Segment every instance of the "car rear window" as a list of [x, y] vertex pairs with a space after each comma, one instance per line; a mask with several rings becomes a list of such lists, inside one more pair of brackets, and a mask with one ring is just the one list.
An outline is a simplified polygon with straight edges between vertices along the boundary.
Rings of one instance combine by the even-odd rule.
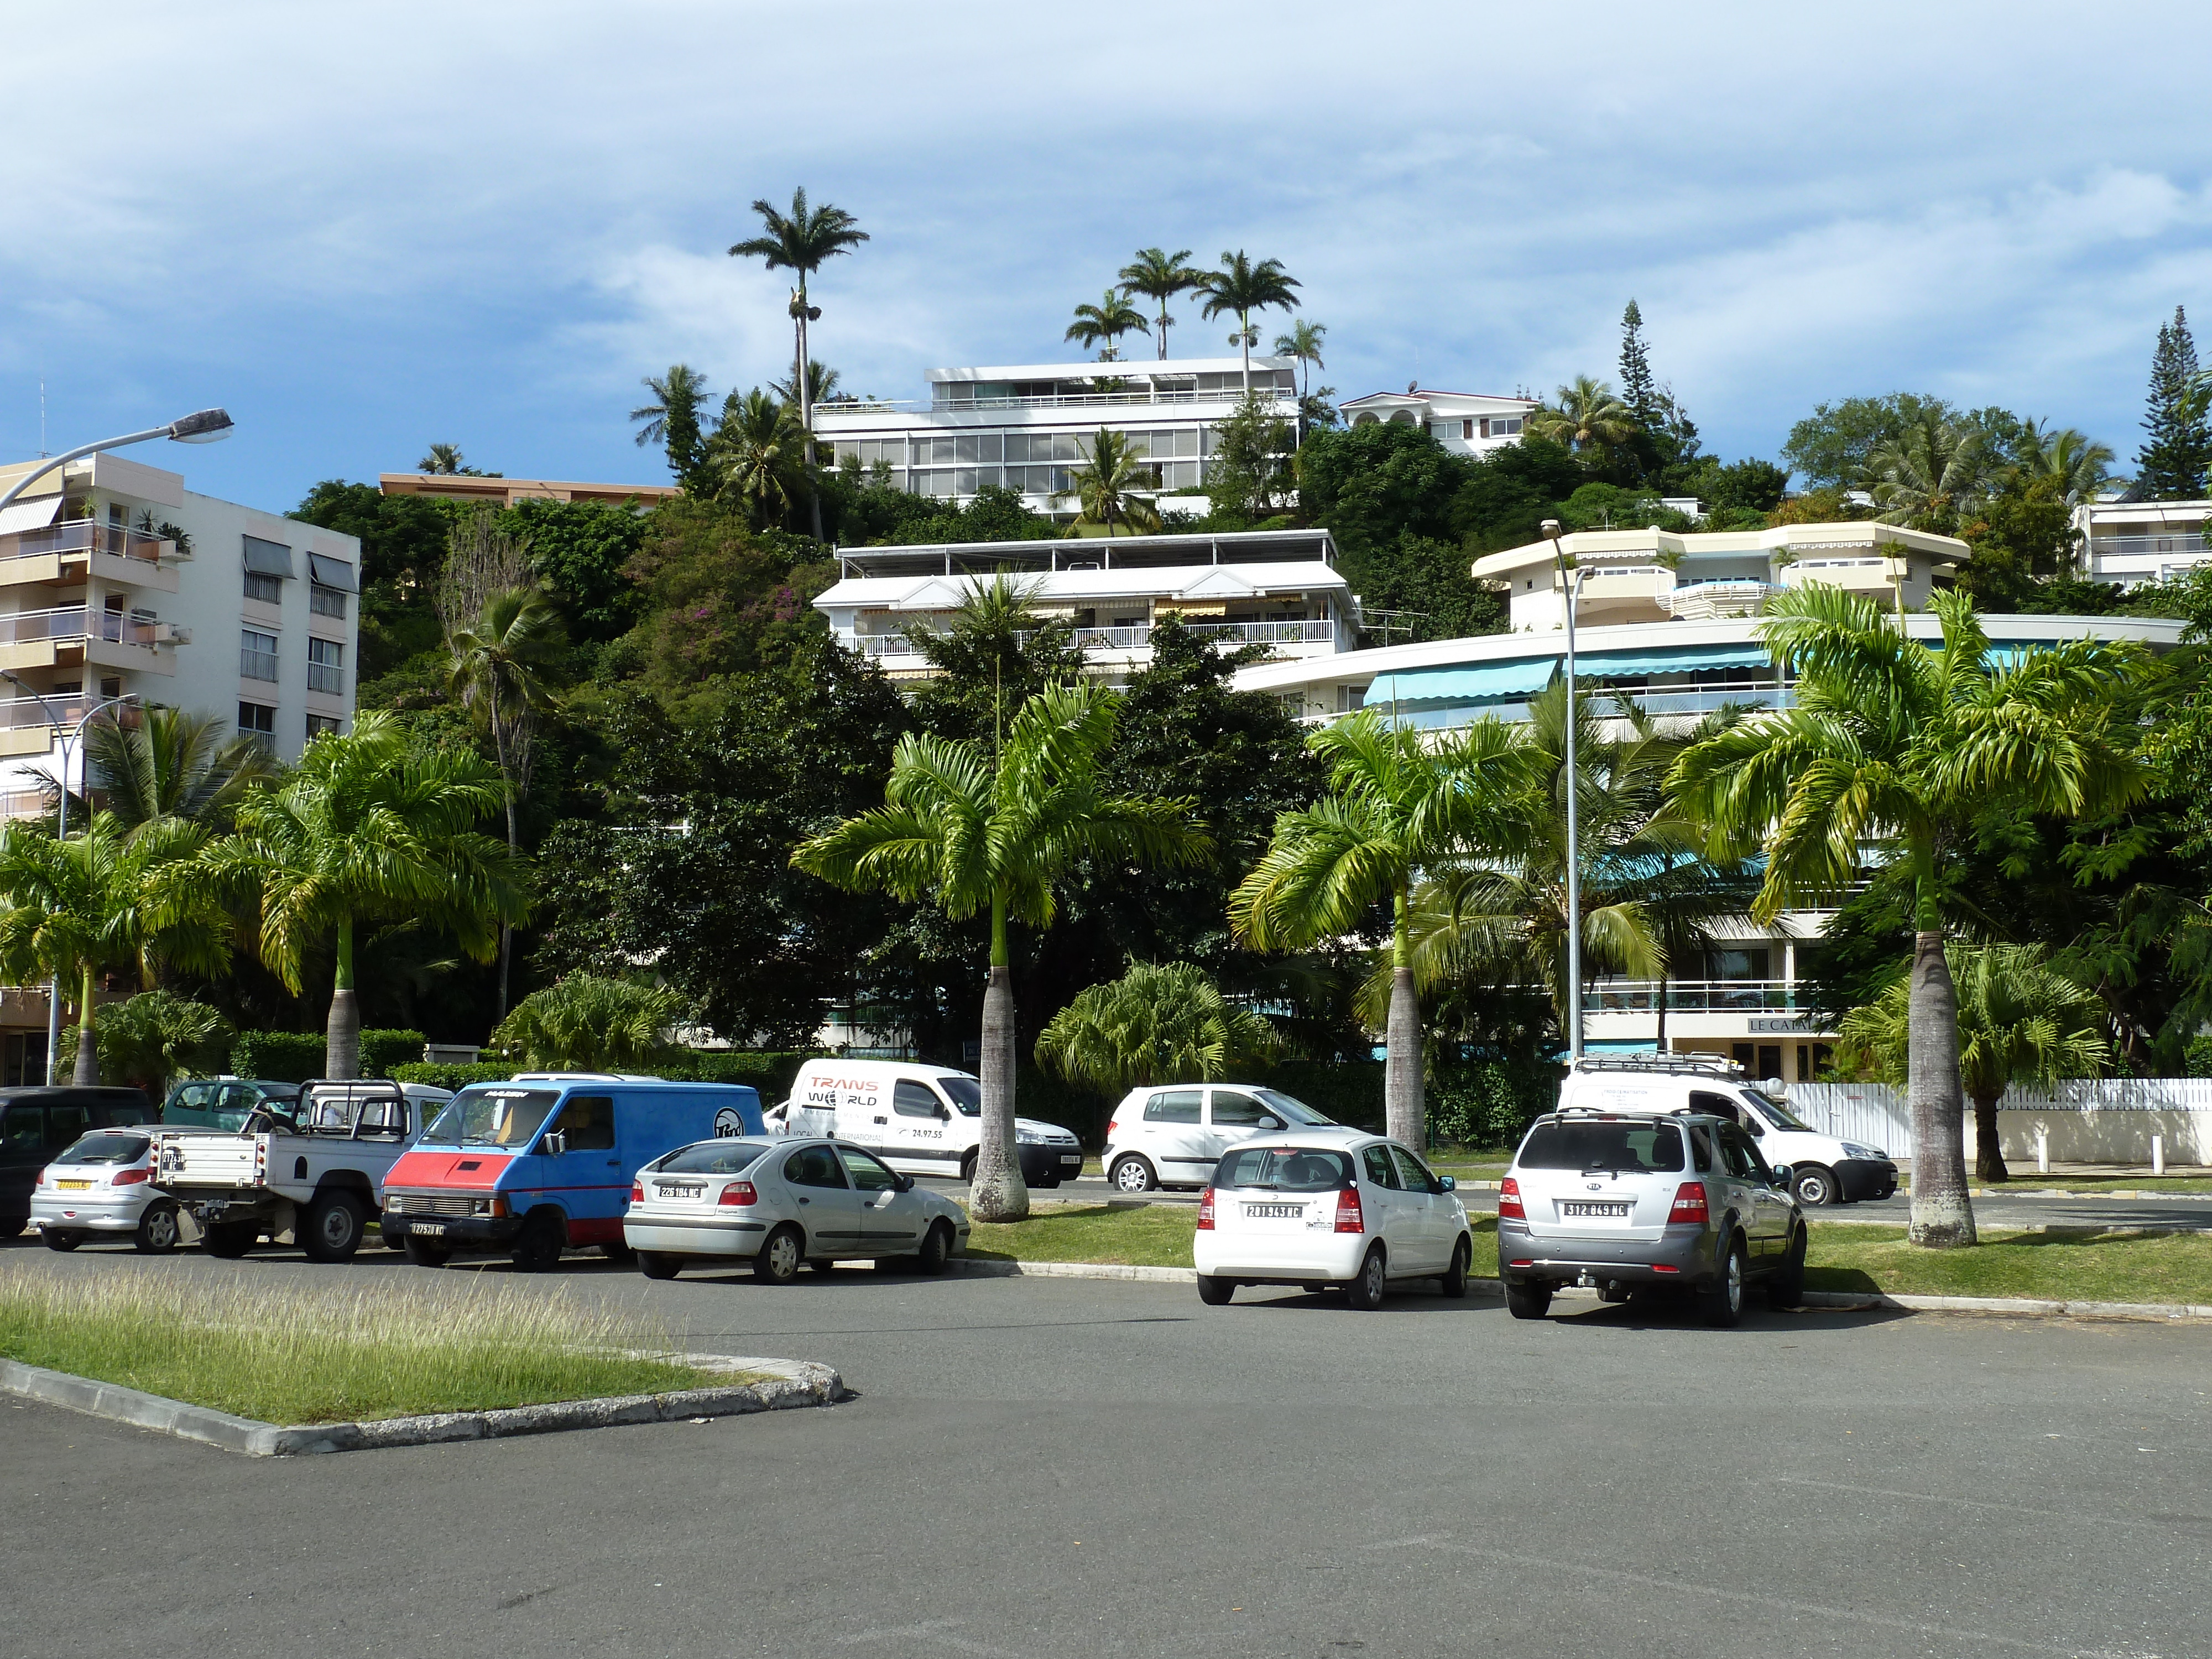
[[1684, 1147], [1680, 1128], [1675, 1124], [1632, 1121], [1570, 1121], [1540, 1123], [1531, 1130], [1516, 1162], [1527, 1169], [1676, 1172], [1684, 1168]]
[[1343, 1152], [1335, 1150], [1288, 1147], [1246, 1148], [1225, 1154], [1218, 1165], [1212, 1183], [1218, 1188], [1301, 1192], [1316, 1192], [1340, 1189], [1351, 1181], [1351, 1165]]
[[58, 1156], [53, 1162], [67, 1164], [106, 1164], [125, 1165], [136, 1163], [145, 1155], [149, 1145], [148, 1137], [126, 1133], [97, 1133], [84, 1136]]
[[657, 1166], [662, 1172], [714, 1175], [735, 1175], [742, 1172], [771, 1149], [767, 1142], [732, 1139], [702, 1143], [676, 1151]]

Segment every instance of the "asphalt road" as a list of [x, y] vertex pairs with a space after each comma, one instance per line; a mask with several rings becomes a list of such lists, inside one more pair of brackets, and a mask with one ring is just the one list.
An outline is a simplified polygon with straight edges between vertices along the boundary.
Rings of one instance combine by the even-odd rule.
[[1919, 1316], [1758, 1313], [1736, 1332], [1595, 1304], [1538, 1325], [1512, 1322], [1496, 1301], [1409, 1294], [1364, 1315], [1315, 1299], [1244, 1291], [1230, 1309], [1205, 1310], [1187, 1287], [1039, 1279], [896, 1279], [850, 1269], [778, 1291], [736, 1277], [655, 1284], [605, 1265], [520, 1279], [503, 1266], [430, 1274], [378, 1251], [341, 1270], [273, 1255], [234, 1264], [15, 1249], [0, 1258], [60, 1273], [211, 1273], [263, 1283], [412, 1283], [461, 1294], [495, 1279], [635, 1305], [698, 1348], [830, 1360], [861, 1396], [832, 1410], [280, 1462], [252, 1461], [51, 1409], [0, 1400], [8, 1593], [0, 1654], [557, 1654], [760, 1656], [1635, 1656], [1637, 1659], [2046, 1654], [2176, 1659], [2212, 1652], [2212, 1331], [2195, 1327]]
[[[2212, 1231], [2212, 1194], [2121, 1200], [2100, 1197], [2052, 1198], [2009, 1193], [1973, 1199], [1975, 1213], [1982, 1224], [1994, 1227], [2075, 1226], [2130, 1226]], [[1901, 1191], [1887, 1200], [1832, 1206], [1811, 1212], [1818, 1219], [1881, 1223], [1903, 1227], [1909, 1218], [1909, 1195]], [[1098, 1202], [1128, 1200], [1100, 1177], [1086, 1177], [1035, 1194], [1038, 1199]], [[1460, 1194], [1470, 1212], [1495, 1212], [1496, 1193], [1462, 1187]], [[1196, 1204], [1196, 1193], [1157, 1192], [1144, 1195], [1149, 1201]], [[965, 1196], [966, 1185], [955, 1180], [924, 1177], [926, 1183], [953, 1194]]]

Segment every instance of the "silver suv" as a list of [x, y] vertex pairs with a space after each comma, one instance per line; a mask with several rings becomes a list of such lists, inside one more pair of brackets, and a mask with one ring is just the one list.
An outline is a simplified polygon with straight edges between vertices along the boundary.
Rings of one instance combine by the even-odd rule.
[[1556, 1288], [1570, 1283], [1595, 1287], [1606, 1302], [1626, 1301], [1632, 1293], [1671, 1287], [1695, 1293], [1710, 1323], [1733, 1327], [1741, 1317], [1749, 1285], [1762, 1282], [1771, 1307], [1795, 1307], [1802, 1295], [1808, 1232], [1785, 1167], [1767, 1168], [1751, 1139], [1736, 1122], [1705, 1114], [1621, 1113], [1571, 1109], [1539, 1118], [1522, 1141], [1500, 1189], [1498, 1250], [1510, 1311], [1519, 1319], [1543, 1318]]

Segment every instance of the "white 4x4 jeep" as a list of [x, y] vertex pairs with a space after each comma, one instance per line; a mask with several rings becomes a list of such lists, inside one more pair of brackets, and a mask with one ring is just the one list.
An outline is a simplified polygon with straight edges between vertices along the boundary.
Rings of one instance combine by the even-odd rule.
[[1800, 1121], [1780, 1099], [1746, 1081], [1740, 1066], [1691, 1055], [1584, 1055], [1562, 1081], [1559, 1104], [1563, 1111], [1697, 1113], [1735, 1121], [1750, 1134], [1765, 1165], [1790, 1165], [1792, 1192], [1807, 1208], [1890, 1197], [1898, 1186], [1898, 1168], [1884, 1149], [1831, 1137]]

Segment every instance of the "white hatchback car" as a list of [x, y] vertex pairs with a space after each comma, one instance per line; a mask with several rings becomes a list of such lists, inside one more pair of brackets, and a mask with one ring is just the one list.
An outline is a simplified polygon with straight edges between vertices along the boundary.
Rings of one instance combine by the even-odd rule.
[[672, 1279], [684, 1267], [750, 1261], [757, 1278], [772, 1284], [788, 1284], [803, 1263], [824, 1270], [838, 1259], [861, 1259], [935, 1275], [965, 1243], [970, 1229], [967, 1214], [956, 1202], [896, 1172], [865, 1149], [825, 1138], [723, 1138], [690, 1144], [647, 1164], [635, 1177], [623, 1234], [647, 1278]]
[[129, 1243], [143, 1254], [167, 1254], [178, 1249], [180, 1238], [177, 1202], [152, 1184], [154, 1150], [148, 1127], [125, 1126], [92, 1131], [78, 1139], [40, 1170], [31, 1200], [30, 1220], [49, 1248], [64, 1253], [88, 1242]]
[[1210, 1306], [1226, 1304], [1240, 1285], [1291, 1285], [1312, 1291], [1340, 1287], [1353, 1309], [1373, 1309], [1391, 1284], [1433, 1278], [1447, 1297], [1465, 1297], [1473, 1246], [1468, 1218], [1450, 1176], [1437, 1176], [1404, 1146], [1361, 1131], [1330, 1126], [1267, 1136], [1232, 1147], [1222, 1157], [1200, 1203], [1194, 1249], [1200, 1299]]
[[1223, 1153], [1231, 1146], [1266, 1132], [1333, 1126], [1332, 1121], [1294, 1097], [1274, 1090], [1250, 1085], [1182, 1084], [1133, 1090], [1112, 1113], [1101, 1164], [1109, 1181], [1121, 1191], [1137, 1193], [1164, 1187], [1204, 1186]]

